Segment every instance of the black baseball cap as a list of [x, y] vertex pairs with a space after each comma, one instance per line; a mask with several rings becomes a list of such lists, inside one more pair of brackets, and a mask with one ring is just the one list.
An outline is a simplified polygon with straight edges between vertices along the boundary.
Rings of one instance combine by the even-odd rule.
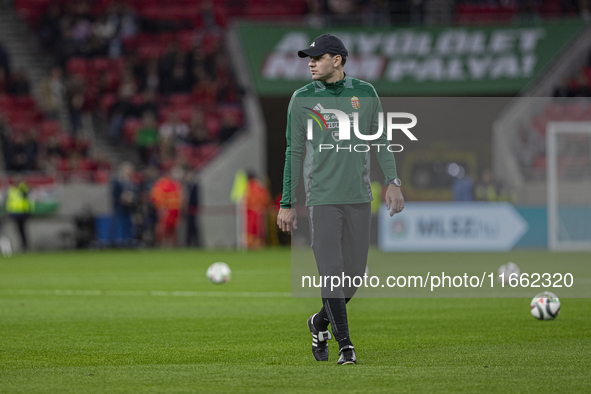
[[337, 54], [347, 58], [348, 52], [343, 43], [340, 39], [335, 36], [331, 34], [324, 34], [317, 37], [312, 43], [309, 48], [298, 51], [298, 55], [300, 58], [309, 57], [320, 56], [326, 53], [335, 55]]

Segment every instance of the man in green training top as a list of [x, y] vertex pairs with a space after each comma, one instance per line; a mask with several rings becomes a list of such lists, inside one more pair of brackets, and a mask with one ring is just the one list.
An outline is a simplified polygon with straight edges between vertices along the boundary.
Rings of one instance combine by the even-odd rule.
[[[349, 54], [341, 40], [329, 33], [316, 38], [309, 48], [299, 51], [299, 57], [310, 57], [309, 66], [313, 82], [294, 92], [288, 108], [286, 161], [284, 170], [283, 193], [277, 220], [278, 227], [287, 234], [298, 225], [292, 206], [296, 201], [295, 194], [303, 158], [304, 182], [310, 225], [311, 243], [320, 276], [364, 276], [369, 246], [372, 195], [369, 177], [369, 148], [374, 149], [386, 179], [387, 188], [385, 201], [391, 216], [405, 208], [393, 154], [387, 147], [389, 143], [383, 132], [382, 108], [374, 87], [369, 83], [346, 76], [343, 69]], [[322, 309], [308, 319], [307, 323], [313, 337], [312, 351], [316, 361], [328, 361], [328, 340], [334, 335], [339, 345], [339, 364], [356, 364], [356, 358], [353, 344], [349, 335], [346, 305], [358, 288], [344, 284], [336, 288], [322, 287]], [[332, 334], [327, 330], [330, 323]]]

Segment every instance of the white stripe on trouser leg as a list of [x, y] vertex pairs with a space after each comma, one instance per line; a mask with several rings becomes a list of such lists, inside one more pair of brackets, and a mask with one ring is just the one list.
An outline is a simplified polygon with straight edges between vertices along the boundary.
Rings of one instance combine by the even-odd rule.
[[333, 332], [338, 333], [338, 327], [337, 327], [328, 301], [326, 301], [325, 304], [325, 308], [326, 308], [330, 323], [331, 323], [332, 328]]
[[313, 206], [311, 206], [310, 208], [309, 206], [310, 225], [310, 231], [311, 247], [313, 247], [314, 243], [314, 232], [313, 213]]

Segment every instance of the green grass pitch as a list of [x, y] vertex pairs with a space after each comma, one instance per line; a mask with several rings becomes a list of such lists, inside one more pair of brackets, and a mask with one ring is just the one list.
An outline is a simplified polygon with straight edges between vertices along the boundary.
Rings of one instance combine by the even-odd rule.
[[[529, 299], [354, 299], [349, 306], [350, 327], [359, 362], [357, 366], [337, 366], [337, 343], [330, 341], [331, 361], [316, 363], [311, 356], [311, 337], [305, 324], [307, 317], [321, 306], [317, 299], [290, 298], [290, 254], [288, 248], [254, 252], [154, 251], [114, 251], [19, 255], [0, 260], [0, 393], [262, 393], [487, 392], [553, 392], [591, 392], [591, 301], [587, 299], [562, 299], [561, 315], [552, 322], [539, 322], [529, 314]], [[224, 285], [210, 285], [204, 276], [207, 266], [216, 261], [226, 261], [233, 270], [232, 281]], [[493, 254], [503, 261], [515, 260], [515, 253], [534, 259], [546, 260], [552, 254], [542, 251]], [[463, 254], [399, 254], [398, 259], [458, 259]]]

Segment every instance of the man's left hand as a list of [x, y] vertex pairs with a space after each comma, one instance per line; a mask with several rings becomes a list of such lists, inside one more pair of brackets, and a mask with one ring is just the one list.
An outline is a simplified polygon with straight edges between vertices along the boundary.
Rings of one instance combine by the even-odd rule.
[[392, 184], [388, 186], [385, 196], [385, 200], [388, 210], [390, 210], [390, 217], [397, 213], [401, 212], [404, 208], [404, 199], [400, 187]]

